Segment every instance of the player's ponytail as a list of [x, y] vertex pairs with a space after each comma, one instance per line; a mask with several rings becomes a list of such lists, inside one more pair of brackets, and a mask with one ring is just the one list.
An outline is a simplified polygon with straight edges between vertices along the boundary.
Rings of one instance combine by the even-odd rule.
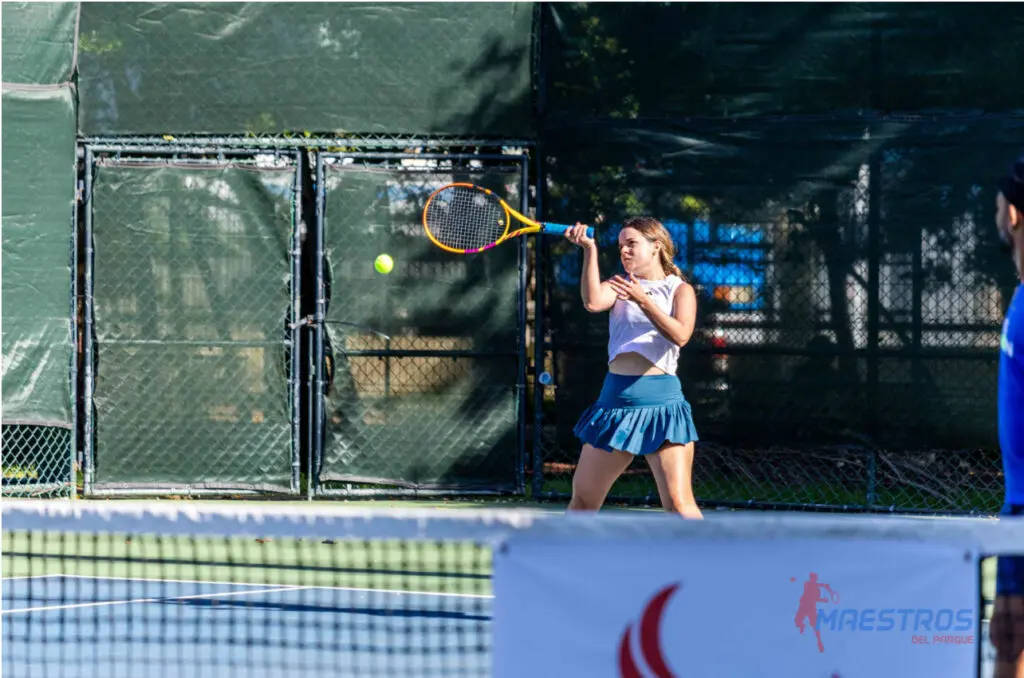
[[678, 266], [674, 263], [674, 246], [670, 239], [667, 246], [663, 245], [659, 253], [660, 261], [663, 269], [667, 275], [674, 275], [682, 277], [682, 273]]

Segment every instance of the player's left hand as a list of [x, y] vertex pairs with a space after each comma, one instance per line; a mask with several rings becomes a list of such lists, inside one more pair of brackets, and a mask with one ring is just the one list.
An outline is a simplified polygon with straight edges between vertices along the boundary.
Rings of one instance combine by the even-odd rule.
[[645, 290], [630, 271], [627, 277], [617, 275], [609, 279], [609, 284], [616, 293], [619, 300], [632, 301], [642, 306], [647, 300], [647, 295]]

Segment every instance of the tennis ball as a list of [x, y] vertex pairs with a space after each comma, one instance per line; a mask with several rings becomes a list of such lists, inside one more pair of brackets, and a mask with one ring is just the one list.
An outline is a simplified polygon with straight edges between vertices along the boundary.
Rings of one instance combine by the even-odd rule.
[[374, 260], [374, 266], [377, 271], [382, 274], [388, 274], [393, 270], [394, 263], [391, 257], [386, 254], [381, 254]]

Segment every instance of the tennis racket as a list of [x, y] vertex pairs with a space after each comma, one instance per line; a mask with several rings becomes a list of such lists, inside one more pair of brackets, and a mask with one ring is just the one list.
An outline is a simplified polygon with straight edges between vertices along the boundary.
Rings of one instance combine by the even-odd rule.
[[[553, 235], [563, 235], [572, 226], [561, 224], [535, 221], [514, 210], [503, 200], [490, 190], [468, 183], [453, 183], [440, 188], [429, 197], [423, 211], [423, 225], [429, 239], [440, 248], [453, 253], [468, 254], [482, 252], [518, 236], [533, 233], [543, 233]], [[512, 231], [513, 219], [525, 225]], [[592, 238], [595, 230], [589, 227], [586, 234]]]

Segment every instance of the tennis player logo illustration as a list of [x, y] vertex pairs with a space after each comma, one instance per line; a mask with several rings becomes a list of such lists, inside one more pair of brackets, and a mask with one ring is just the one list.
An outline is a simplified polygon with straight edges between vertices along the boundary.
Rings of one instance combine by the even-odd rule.
[[[818, 581], [818, 574], [811, 572], [808, 579], [803, 585], [803, 589], [794, 621], [800, 633], [803, 635], [807, 624], [814, 632], [819, 652], [825, 652], [819, 629], [817, 627], [818, 603], [829, 603], [836, 604], [840, 601], [838, 592], [832, 589], [829, 584]], [[823, 590], [829, 593], [828, 597], [824, 597]], [[796, 578], [791, 576], [790, 581], [795, 582]]]

